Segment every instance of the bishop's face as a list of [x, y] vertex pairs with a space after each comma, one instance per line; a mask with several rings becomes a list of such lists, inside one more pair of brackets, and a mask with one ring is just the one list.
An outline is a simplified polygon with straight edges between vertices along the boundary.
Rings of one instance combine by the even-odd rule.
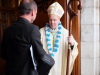
[[60, 18], [58, 16], [54, 15], [49, 15], [49, 24], [51, 29], [56, 29], [58, 26], [59, 21], [60, 23]]

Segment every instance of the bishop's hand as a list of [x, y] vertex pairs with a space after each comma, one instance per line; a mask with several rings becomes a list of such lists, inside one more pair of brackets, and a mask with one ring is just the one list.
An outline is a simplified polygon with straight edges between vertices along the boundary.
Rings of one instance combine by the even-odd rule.
[[75, 42], [75, 40], [73, 36], [73, 35], [69, 36], [68, 37], [68, 43], [72, 46], [74, 46]]

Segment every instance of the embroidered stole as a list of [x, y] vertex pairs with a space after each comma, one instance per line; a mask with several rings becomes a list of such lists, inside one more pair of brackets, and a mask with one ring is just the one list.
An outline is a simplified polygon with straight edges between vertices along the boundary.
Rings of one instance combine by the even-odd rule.
[[59, 48], [60, 42], [62, 31], [62, 26], [61, 21], [58, 25], [58, 29], [55, 42], [53, 47], [55, 48], [52, 48], [52, 45], [50, 37], [51, 39], [51, 37], [49, 24], [47, 22], [46, 27], [46, 37], [47, 47], [51, 57], [55, 57], [53, 56], [58, 52]]

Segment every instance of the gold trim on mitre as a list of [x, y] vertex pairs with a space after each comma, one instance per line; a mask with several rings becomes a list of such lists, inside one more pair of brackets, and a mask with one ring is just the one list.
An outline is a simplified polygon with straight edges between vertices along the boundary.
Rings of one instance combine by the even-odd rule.
[[56, 15], [61, 18], [62, 17], [64, 13], [64, 9], [62, 7], [58, 2], [55, 2], [49, 6], [47, 10], [49, 16], [51, 14]]

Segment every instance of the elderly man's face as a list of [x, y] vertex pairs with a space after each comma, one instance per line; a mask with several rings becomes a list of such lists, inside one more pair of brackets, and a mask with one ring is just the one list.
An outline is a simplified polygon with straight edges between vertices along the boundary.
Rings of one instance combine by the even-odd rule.
[[51, 29], [56, 29], [58, 26], [59, 21], [60, 23], [60, 18], [58, 16], [54, 15], [49, 15], [49, 24]]

